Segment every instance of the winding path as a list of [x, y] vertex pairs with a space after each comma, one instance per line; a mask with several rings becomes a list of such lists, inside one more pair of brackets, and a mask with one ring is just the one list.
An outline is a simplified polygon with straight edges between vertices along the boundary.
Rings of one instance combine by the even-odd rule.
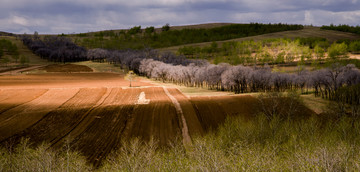
[[180, 104], [175, 97], [170, 94], [166, 87], [163, 86], [164, 91], [166, 94], [171, 100], [175, 107], [178, 115], [180, 115], [182, 127], [182, 131], [183, 143], [186, 148], [187, 145], [191, 145], [192, 143], [189, 133], [185, 117], [184, 117], [182, 109], [180, 105]]

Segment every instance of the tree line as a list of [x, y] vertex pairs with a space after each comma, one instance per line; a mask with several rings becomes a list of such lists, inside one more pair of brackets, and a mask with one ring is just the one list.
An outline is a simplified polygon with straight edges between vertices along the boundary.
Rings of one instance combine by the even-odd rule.
[[68, 62], [84, 60], [89, 60], [101, 62], [108, 62], [134, 71], [135, 73], [166, 82], [172, 82], [178, 84], [189, 86], [204, 87], [211, 89], [230, 91], [237, 93], [272, 91], [284, 91], [290, 89], [300, 89], [303, 91], [310, 89], [314, 89], [315, 95], [330, 99], [335, 99], [338, 88], [360, 84], [360, 71], [353, 65], [348, 65], [344, 66], [338, 65], [312, 72], [306, 71], [301, 71], [295, 74], [272, 72], [270, 67], [267, 64], [262, 67], [255, 66], [255, 67], [240, 65], [233, 66], [227, 63], [211, 64], [206, 60], [192, 59], [188, 59], [183, 55], [176, 55], [170, 52], [160, 53], [153, 49], [135, 50], [108, 50], [99, 48], [87, 50], [72, 43], [70, 39], [62, 37], [45, 37], [43, 41], [35, 36], [31, 39], [25, 35], [22, 40], [27, 45], [37, 54], [52, 61], [63, 62]]
[[351, 26], [343, 24], [337, 25], [332, 24], [328, 26], [324, 25], [320, 28], [326, 30], [334, 30], [338, 31], [347, 32], [358, 34], [360, 34], [360, 27], [359, 25], [355, 26]]
[[185, 44], [194, 43], [213, 41], [218, 41], [236, 38], [258, 35], [268, 33], [302, 29], [303, 25], [273, 24], [268, 24], [253, 23], [249, 24], [234, 24], [212, 28], [185, 29], [177, 30], [172, 30], [169, 24], [163, 26], [160, 32], [155, 32], [155, 28], [151, 26], [141, 30], [141, 26], [135, 26], [126, 31], [127, 30], [115, 31], [105, 31], [94, 33], [80, 34], [74, 35], [77, 43], [88, 48], [95, 48], [116, 49], [120, 50], [127, 49], [142, 49], [150, 47], [151, 48], [160, 48]]
[[172, 82], [176, 84], [194, 87], [201, 87], [238, 93], [257, 92], [280, 91], [299, 89], [305, 92], [312, 90], [316, 96], [320, 96], [324, 98], [334, 100], [338, 99], [339, 90], [352, 87], [360, 84], [360, 71], [354, 65], [350, 64], [343, 66], [337, 63], [334, 64], [330, 67], [310, 72], [310, 71], [303, 70], [296, 73], [286, 73], [272, 72], [268, 65], [254, 67], [239, 65], [233, 66], [226, 63], [215, 64], [211, 64], [203, 60], [195, 60], [187, 59], [183, 56], [178, 56], [171, 53], [166, 53], [160, 54], [154, 50], [149, 49], [146, 50], [111, 51], [110, 55], [107, 57], [107, 61], [111, 63], [120, 64], [122, 67], [126, 67], [138, 74], [151, 78], [165, 82]]
[[71, 62], [82, 61], [87, 60], [87, 50], [83, 47], [79, 46], [72, 42], [70, 38], [55, 36], [46, 36], [42, 39], [41, 40], [36, 31], [33, 36], [27, 35], [25, 35], [21, 36], [21, 39], [24, 45], [25, 45], [35, 54], [39, 56], [44, 59], [55, 62]]

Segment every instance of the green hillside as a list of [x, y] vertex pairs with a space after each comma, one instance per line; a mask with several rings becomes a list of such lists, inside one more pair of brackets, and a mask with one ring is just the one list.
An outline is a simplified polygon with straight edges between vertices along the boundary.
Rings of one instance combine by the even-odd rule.
[[[290, 31], [286, 31], [266, 34], [241, 38], [225, 40], [226, 41], [217, 41], [220, 47], [224, 42], [228, 42], [237, 41], [237, 42], [244, 41], [252, 40], [257, 41], [269, 39], [280, 38], [288, 38], [292, 39], [297, 38], [324, 38], [328, 40], [330, 42], [332, 42], [340, 40], [360, 40], [360, 35], [344, 32], [329, 30], [323, 30], [319, 28], [321, 27], [313, 27], [307, 26], [303, 28], [305, 29]], [[175, 46], [163, 48], [158, 49], [161, 51], [166, 51], [177, 52], [179, 48], [183, 47], [184, 45], [179, 45], [181, 46]], [[212, 42], [202, 42], [204, 43], [199, 43], [189, 44], [185, 46], [200, 47], [210, 46]]]
[[[15, 44], [17, 48], [19, 53], [19, 57], [23, 56], [27, 58], [28, 58], [28, 64], [31, 65], [40, 65], [48, 63], [47, 61], [42, 59], [38, 56], [36, 55], [23, 44], [21, 40], [14, 36], [0, 36], [0, 40], [6, 40], [11, 41], [11, 43]], [[15, 63], [16, 60], [14, 59], [10, 56], [8, 56], [10, 60], [9, 64], [10, 63]]]
[[301, 25], [273, 24], [261, 24], [257, 23], [243, 24], [227, 24], [222, 23], [220, 24], [210, 24], [186, 26], [170, 27], [169, 25], [165, 25], [161, 28], [156, 29], [153, 27], [148, 27], [144, 29], [139, 26], [135, 26], [127, 30], [112, 30], [89, 33], [85, 33], [69, 35], [60, 35], [70, 37], [79, 45], [89, 48], [122, 49], [133, 49], [156, 48], [161, 48], [187, 44], [194, 43], [198, 43], [212, 41], [220, 41], [264, 34], [292, 30], [298, 30], [304, 27]]

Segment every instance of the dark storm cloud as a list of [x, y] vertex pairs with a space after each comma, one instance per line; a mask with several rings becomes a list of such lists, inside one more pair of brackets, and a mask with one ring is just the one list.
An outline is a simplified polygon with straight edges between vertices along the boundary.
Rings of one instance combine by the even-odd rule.
[[94, 31], [106, 29], [110, 29], [129, 28], [136, 25], [149, 26], [161, 26], [167, 23], [174, 25], [192, 24], [214, 22], [230, 22], [243, 23], [248, 22], [279, 23], [277, 22], [321, 25], [330, 23], [356, 25], [360, 22], [360, 0], [304, 0], [300, 1], [278, 0], [179, 0], [154, 0], [150, 1], [142, 0], [133, 0], [129, 1], [121, 0], [103, 0], [99, 1], [91, 0], [34, 0], [30, 1], [24, 0], [0, 0], [0, 30], [5, 31], [18, 33], [39, 31], [41, 33], [65, 33]]

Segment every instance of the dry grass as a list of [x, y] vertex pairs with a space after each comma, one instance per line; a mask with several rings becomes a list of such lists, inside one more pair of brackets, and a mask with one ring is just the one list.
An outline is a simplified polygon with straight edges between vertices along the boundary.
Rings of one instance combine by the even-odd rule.
[[314, 94], [310, 94], [306, 95], [301, 95], [301, 99], [302, 98], [305, 105], [306, 106], [310, 109], [314, 111], [315, 113], [320, 114], [326, 111], [326, 108], [329, 103], [329, 101], [321, 98], [322, 97], [315, 97]]

